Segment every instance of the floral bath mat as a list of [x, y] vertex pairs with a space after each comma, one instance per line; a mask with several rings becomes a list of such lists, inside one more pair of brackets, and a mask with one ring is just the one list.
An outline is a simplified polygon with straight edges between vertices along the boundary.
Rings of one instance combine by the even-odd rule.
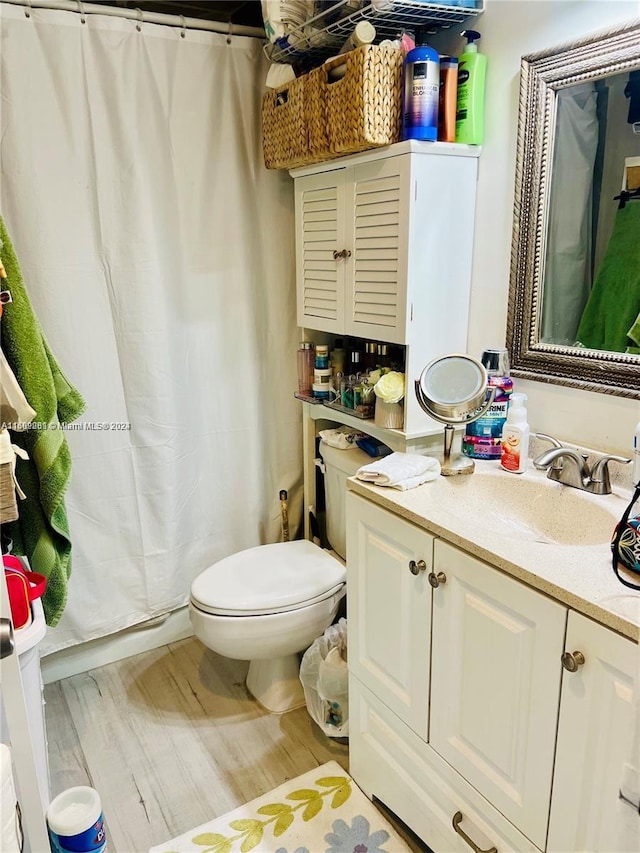
[[169, 842], [151, 848], [149, 853], [274, 853], [408, 853], [410, 849], [381, 814], [337, 763], [332, 761], [284, 784], [232, 812], [194, 829]]

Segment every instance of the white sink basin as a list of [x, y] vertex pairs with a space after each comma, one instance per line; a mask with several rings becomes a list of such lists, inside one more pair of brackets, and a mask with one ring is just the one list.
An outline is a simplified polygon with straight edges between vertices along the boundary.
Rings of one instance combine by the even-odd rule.
[[441, 478], [438, 487], [442, 501], [440, 505], [461, 519], [468, 518], [499, 535], [531, 542], [576, 546], [600, 545], [608, 543], [627, 502], [617, 495], [597, 496], [548, 480], [545, 473], [534, 469], [517, 476], [501, 470], [498, 466], [481, 468], [477, 465], [473, 475]]

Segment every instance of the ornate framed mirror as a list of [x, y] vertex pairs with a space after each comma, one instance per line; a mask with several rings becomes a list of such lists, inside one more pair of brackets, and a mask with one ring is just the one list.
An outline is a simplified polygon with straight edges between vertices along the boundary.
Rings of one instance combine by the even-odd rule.
[[521, 58], [521, 71], [514, 213], [507, 333], [513, 376], [640, 399], [640, 190], [640, 131], [640, 18], [628, 24]]

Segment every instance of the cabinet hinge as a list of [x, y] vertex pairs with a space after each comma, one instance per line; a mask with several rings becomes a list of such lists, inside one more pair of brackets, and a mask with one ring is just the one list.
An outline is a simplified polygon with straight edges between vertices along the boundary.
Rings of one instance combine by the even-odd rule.
[[410, 314], [410, 320], [412, 323], [413, 319], [413, 303], [411, 303]]

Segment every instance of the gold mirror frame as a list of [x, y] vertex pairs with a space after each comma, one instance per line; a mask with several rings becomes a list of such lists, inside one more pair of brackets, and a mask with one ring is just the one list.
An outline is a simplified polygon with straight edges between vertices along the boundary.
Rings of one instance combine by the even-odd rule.
[[546, 229], [556, 121], [556, 91], [570, 85], [640, 68], [640, 18], [625, 25], [549, 49], [522, 57], [521, 66], [514, 213], [507, 329], [507, 344], [510, 354], [512, 376], [564, 385], [613, 395], [640, 399], [640, 356], [544, 344], [538, 340], [546, 242]]

